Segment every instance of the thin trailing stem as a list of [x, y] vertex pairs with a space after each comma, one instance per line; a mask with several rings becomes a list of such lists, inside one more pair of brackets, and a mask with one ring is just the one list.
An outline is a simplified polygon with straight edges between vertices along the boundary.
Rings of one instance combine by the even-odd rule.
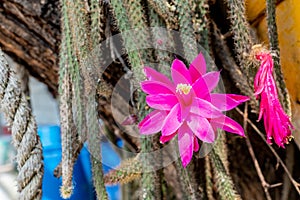
[[[141, 189], [140, 199], [147, 200], [157, 199], [161, 199], [161, 183], [159, 179], [159, 171], [155, 171], [155, 165], [153, 165], [153, 161], [158, 162], [162, 162], [161, 157], [155, 158], [148, 152], [150, 152], [154, 150], [154, 144], [158, 142], [157, 137], [156, 139], [145, 137], [146, 138], [141, 138], [141, 156], [140, 158], [142, 163], [143, 171], [141, 179], [142, 186]], [[139, 97], [138, 104], [138, 108], [139, 112], [138, 116], [141, 118], [145, 117], [149, 110], [145, 109], [146, 107], [145, 94], [141, 93]]]
[[219, 156], [222, 161], [222, 162], [227, 173], [229, 174], [229, 168], [228, 155], [228, 151], [226, 142], [226, 138], [225, 131], [219, 130], [217, 130], [218, 136], [218, 138], [215, 144], [214, 148], [216, 152]]
[[[151, 40], [147, 24], [145, 13], [145, 11], [142, 5], [140, 0], [124, 0], [123, 2], [123, 6], [125, 6], [126, 12], [128, 17], [129, 23], [127, 27], [127, 31], [129, 28], [134, 29], [138, 29], [138, 31], [135, 31], [134, 37], [134, 41], [136, 45], [137, 49], [133, 49], [139, 52], [142, 63], [146, 63], [148, 59], [150, 59], [151, 56], [147, 50], [142, 49], [140, 48], [145, 46], [143, 45], [147, 45], [149, 44]], [[135, 75], [141, 80], [140, 74], [141, 72], [141, 66], [134, 66], [133, 64], [134, 72], [139, 74]], [[126, 37], [130, 37], [130, 35], [126, 35]]]
[[[113, 11], [116, 22], [117, 27], [119, 27], [119, 29], [125, 37], [123, 38], [124, 42], [124, 45], [126, 50], [130, 49], [135, 51], [126, 52], [128, 53], [128, 60], [132, 67], [132, 69], [131, 69], [134, 73], [135, 78], [139, 81], [143, 79], [143, 75], [142, 73], [141, 66], [143, 66], [143, 62], [141, 53], [137, 50], [137, 43], [141, 44], [142, 41], [140, 40], [137, 42], [132, 34], [128, 34], [129, 29], [132, 27], [126, 10], [124, 7], [124, 5], [123, 1], [119, 0], [112, 0], [111, 2], [111, 6]], [[138, 28], [143, 28], [140, 24]], [[139, 18], [138, 21], [140, 22]], [[140, 39], [142, 38], [137, 38]]]

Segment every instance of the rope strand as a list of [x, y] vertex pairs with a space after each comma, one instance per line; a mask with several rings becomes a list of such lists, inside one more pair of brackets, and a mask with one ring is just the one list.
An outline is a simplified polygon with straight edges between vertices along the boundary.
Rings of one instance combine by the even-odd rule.
[[13, 144], [17, 151], [16, 156], [17, 168], [19, 172], [17, 179], [17, 186], [19, 194], [19, 199], [26, 200], [37, 199], [41, 199], [42, 193], [42, 179], [44, 172], [43, 164], [42, 147], [39, 137], [37, 134], [37, 125], [35, 119], [32, 114], [25, 96], [21, 91], [20, 83], [18, 81], [15, 73], [9, 66], [1, 49], [0, 50], [0, 94], [1, 110], [3, 111], [9, 126], [11, 127]]

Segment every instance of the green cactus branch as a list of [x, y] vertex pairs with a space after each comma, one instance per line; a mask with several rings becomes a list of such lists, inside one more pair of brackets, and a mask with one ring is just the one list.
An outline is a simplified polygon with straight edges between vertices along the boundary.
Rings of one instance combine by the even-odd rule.
[[[112, 0], [111, 3], [112, 8], [115, 15], [114, 15], [116, 22], [117, 26], [118, 26], [120, 31], [124, 34], [128, 32], [125, 32], [130, 30], [130, 28], [134, 28], [130, 23], [128, 15], [123, 3], [121, 0]], [[142, 74], [141, 67], [143, 64], [142, 56], [140, 52], [138, 51], [132, 51], [130, 52], [125, 52], [129, 54], [128, 55], [129, 63], [131, 64], [134, 74], [138, 80], [142, 80], [143, 75]], [[123, 37], [125, 49], [137, 49], [135, 38], [133, 35], [126, 34], [127, 38]]]
[[243, 0], [226, 0], [228, 7], [228, 12], [229, 18], [231, 22], [231, 29], [233, 36], [234, 43], [235, 49], [235, 55], [237, 59], [238, 63], [238, 65], [243, 74], [246, 75], [249, 84], [252, 89], [253, 87], [253, 78], [254, 74], [253, 70], [255, 65], [252, 61], [249, 56], [250, 55], [252, 46], [254, 45], [250, 33], [250, 28], [248, 22], [246, 18], [245, 9], [245, 1]]
[[[174, 48], [172, 43], [168, 38], [168, 37], [172, 38], [171, 34], [166, 35], [159, 29], [156, 30], [155, 28], [159, 28], [164, 27], [166, 23], [164, 21], [156, 12], [153, 7], [149, 7], [149, 21], [150, 27], [154, 27], [151, 32], [152, 39], [155, 46], [156, 45], [162, 49], [172, 49]], [[156, 58], [156, 62], [158, 62], [159, 63], [158, 70], [159, 71], [168, 76], [172, 60], [171, 59], [171, 53], [168, 52], [164, 50], [156, 49], [155, 54]]]
[[236, 200], [241, 199], [237, 192], [234, 188], [234, 186], [233, 182], [224, 165], [220, 156], [216, 150], [214, 148], [210, 154], [210, 160], [212, 164], [213, 168], [213, 170], [216, 180], [216, 185], [219, 196], [220, 194], [220, 199], [222, 199], [226, 200], [231, 199]]
[[73, 64], [69, 66], [71, 75], [71, 80], [73, 84], [72, 86], [72, 90], [74, 97], [74, 102], [72, 102], [74, 109], [75, 107], [74, 118], [75, 123], [76, 121], [76, 126], [79, 136], [82, 141], [85, 141], [86, 136], [85, 135], [86, 129], [85, 125], [84, 110], [83, 87], [81, 75], [80, 68], [81, 61], [86, 58], [88, 50], [88, 46], [85, 42], [88, 40], [87, 35], [87, 16], [83, 13], [87, 13], [84, 3], [80, 1], [76, 1], [64, 0], [63, 9], [65, 14], [63, 17], [65, 18], [64, 22], [68, 24], [70, 36], [70, 45], [73, 57], [69, 59], [73, 59], [72, 63]]
[[73, 191], [73, 183], [72, 179], [73, 175], [73, 168], [75, 161], [74, 156], [73, 143], [72, 145], [73, 140], [72, 136], [76, 134], [75, 127], [73, 120], [72, 106], [71, 102], [72, 98], [71, 91], [71, 87], [70, 74], [66, 71], [61, 78], [62, 82], [61, 87], [62, 87], [61, 91], [60, 102], [61, 129], [62, 151], [62, 185], [60, 190], [62, 198], [68, 198], [72, 195]]
[[[90, 115], [87, 115], [88, 119], [88, 124], [86, 125], [90, 126], [90, 130], [93, 131], [93, 132], [88, 132], [88, 140], [90, 155], [92, 168], [93, 180], [98, 200], [99, 199], [103, 200], [107, 200], [108, 198], [104, 183], [104, 177], [103, 172], [102, 165], [101, 146], [100, 148], [101, 140], [101, 135], [102, 131], [101, 131], [99, 122], [98, 121], [98, 117], [96, 112], [89, 112]], [[92, 100], [88, 100], [89, 102], [94, 103], [91, 105], [95, 105], [96, 104]], [[92, 108], [96, 109], [95, 106], [91, 106], [90, 108]], [[92, 96], [87, 97], [92, 99]], [[94, 132], [95, 131], [99, 131], [98, 132]]]
[[[148, 3], [155, 12], [158, 15], [163, 19], [165, 20], [166, 26], [169, 30], [170, 29], [178, 30], [178, 25], [179, 27], [178, 21], [175, 16], [174, 10], [177, 8], [173, 5], [170, 5], [167, 1], [155, 0], [147, 0]], [[152, 18], [151, 16], [150, 19]]]
[[[150, 138], [142, 138], [141, 141], [141, 154], [142, 152], [141, 160], [143, 164], [143, 171], [141, 179], [141, 191], [140, 198], [144, 200], [150, 200], [161, 199], [161, 193], [160, 195], [161, 188], [158, 189], [157, 186], [160, 187], [160, 182], [161, 181], [157, 180], [157, 176], [159, 176], [156, 170], [157, 169], [154, 169], [152, 165], [154, 157], [150, 156], [150, 159], [148, 155], [150, 153], [153, 148], [152, 143], [153, 145], [153, 140]], [[156, 160], [158, 163], [160, 158], [155, 158], [158, 160]]]
[[213, 181], [212, 167], [210, 161], [209, 155], [205, 157], [205, 180], [206, 188], [205, 186], [206, 191], [205, 191], [207, 198], [207, 199], [212, 200], [214, 199], [213, 194], [213, 183], [212, 179]]
[[[161, 167], [162, 163], [162, 155], [156, 155], [156, 158], [150, 153], [157, 150], [160, 148], [159, 137], [154, 137], [150, 138], [146, 137], [140, 139], [141, 143], [141, 153], [139, 159], [142, 164], [141, 183], [141, 191], [140, 198], [146, 200], [153, 200], [162, 198], [161, 194], [162, 188], [162, 170], [158, 168], [158, 169], [154, 168], [157, 166]], [[139, 116], [144, 117], [150, 111], [144, 107], [146, 107], [145, 95], [141, 94], [139, 98], [138, 106], [139, 110]]]
[[91, 24], [89, 30], [90, 28], [90, 43], [89, 47], [92, 49], [93, 49], [102, 42], [105, 38], [105, 34], [106, 20], [104, 4], [105, 4], [104, 1], [100, 0], [91, 0], [90, 5], [90, 16]]
[[276, 19], [276, 0], [266, 0], [267, 26], [268, 24], [268, 35], [270, 47], [274, 63], [274, 69], [276, 77], [276, 81], [277, 87], [279, 90], [280, 99], [283, 105], [285, 111], [290, 117], [291, 115], [291, 106], [290, 97], [287, 90], [282, 71], [280, 61], [280, 52], [278, 38]]
[[185, 58], [188, 62], [189, 63], [197, 56], [198, 52], [197, 46], [194, 33], [192, 22], [192, 17], [191, 6], [191, 2], [187, 0], [177, 0], [176, 2], [175, 0], [176, 10], [177, 14], [178, 12], [179, 29], [181, 40], [182, 41]]
[[184, 168], [183, 167], [181, 162], [179, 158], [177, 161], [175, 161], [176, 170], [178, 174], [180, 183], [180, 188], [184, 199], [192, 200], [197, 198], [193, 195], [194, 193], [194, 188], [191, 186], [190, 181], [190, 177], [187, 170]]
[[[124, 44], [126, 49], [137, 49], [134, 51], [128, 52], [128, 57], [131, 64], [134, 75], [136, 80], [134, 82], [143, 80], [142, 70], [143, 64], [152, 57], [150, 52], [146, 50], [141, 50], [144, 44], [151, 42], [150, 34], [147, 30], [147, 25], [146, 18], [144, 14], [144, 9], [139, 1], [129, 1], [124, 1], [126, 2], [114, 1], [111, 2], [115, 12], [117, 21], [121, 32], [126, 33], [129, 29], [127, 28], [139, 28], [134, 36], [126, 34], [127, 38], [124, 38]], [[146, 172], [142, 174], [142, 191], [140, 195], [142, 199], [156, 199], [161, 195], [157, 192], [156, 187], [159, 183], [157, 178], [158, 174], [153, 170], [149, 169], [145, 169]], [[153, 140], [146, 138], [141, 139], [141, 152], [146, 153], [152, 151], [152, 146]], [[145, 94], [139, 94], [138, 104], [142, 103], [144, 105], [138, 105], [139, 112], [138, 117], [141, 118], [145, 115], [144, 110], [145, 98]], [[145, 159], [141, 158], [144, 162], [148, 162], [149, 158]], [[122, 3], [123, 4], [126, 9], [123, 8]]]
[[[155, 159], [155, 162], [159, 162], [163, 158], [159, 157], [155, 158], [150, 154], [154, 150], [154, 145], [158, 143], [158, 138], [150, 138], [146, 137], [140, 139], [141, 143], [141, 154], [140, 159], [142, 163], [142, 168], [143, 172], [141, 178], [141, 191], [140, 198], [145, 200], [149, 200], [160, 199], [162, 194], [158, 191], [161, 191], [161, 183], [159, 179], [160, 175], [160, 171], [154, 168], [153, 161]], [[141, 119], [145, 117], [149, 112], [149, 109], [145, 109], [147, 105], [145, 99], [146, 95], [143, 93], [141, 93], [138, 100], [138, 109], [139, 111], [138, 115]]]
[[[87, 134], [87, 138], [89, 146], [92, 169], [93, 179], [94, 184], [96, 193], [99, 199], [108, 199], [108, 197], [105, 189], [103, 173], [102, 168], [102, 163], [100, 143], [101, 143], [101, 137], [104, 133], [101, 130], [99, 121], [98, 116], [96, 96], [98, 81], [101, 78], [96, 76], [101, 72], [102, 65], [103, 63], [102, 52], [98, 50], [100, 43], [105, 40], [105, 30], [106, 24], [104, 2], [100, 1], [94, 0], [90, 2], [90, 8], [89, 6], [91, 25], [87, 28], [88, 33], [84, 33], [87, 35], [87, 41], [85, 43], [88, 48], [86, 52], [93, 52], [91, 56], [86, 55], [85, 59], [81, 63], [81, 70], [84, 81], [84, 88], [85, 116]], [[88, 24], [88, 20], [82, 23], [84, 24]], [[92, 57], [97, 55], [97, 58]], [[99, 61], [96, 63], [94, 62]]]
[[[104, 16], [103, 8], [99, 2], [91, 2], [91, 12], [88, 5], [81, 1], [63, 1], [62, 14], [63, 12], [63, 33], [65, 36], [62, 41], [61, 54], [61, 71], [62, 76], [61, 83], [61, 102], [62, 134], [62, 147], [64, 155], [62, 161], [62, 171], [63, 185], [61, 189], [63, 196], [68, 197], [71, 195], [73, 186], [72, 183], [72, 172], [74, 164], [79, 152], [74, 150], [82, 148], [73, 148], [74, 144], [78, 144], [77, 146], [82, 147], [82, 143], [88, 138], [91, 154], [95, 153], [100, 155], [100, 141], [92, 138], [98, 138], [100, 135], [97, 110], [95, 105], [96, 91], [96, 87], [97, 83], [92, 71], [97, 71], [96, 65], [87, 66], [88, 60], [88, 53], [99, 44], [103, 37], [105, 22], [94, 15]], [[101, 157], [96, 159], [91, 155], [94, 184], [98, 198], [105, 199], [107, 196], [103, 181], [103, 175], [101, 161]], [[88, 13], [91, 13], [91, 24], [96, 27], [91, 28], [89, 24], [89, 18]], [[77, 127], [74, 127], [73, 117], [75, 117]], [[65, 91], [67, 87], [71, 87], [71, 95], [69, 91]], [[72, 94], [75, 100], [70, 102]], [[76, 113], [73, 115], [72, 110], [75, 108]], [[77, 130], [80, 133], [78, 138]], [[65, 99], [62, 98], [67, 95]], [[84, 78], [83, 82], [82, 73]]]
[[109, 185], [120, 184], [118, 183], [123, 184], [128, 183], [134, 180], [142, 178], [141, 177], [141, 176], [143, 169], [142, 170], [143, 167], [138, 154], [136, 157], [130, 158], [126, 160], [122, 161], [120, 165], [114, 169], [112, 169], [109, 173], [105, 175], [104, 180], [105, 184]]
[[229, 174], [229, 169], [228, 154], [228, 150], [227, 148], [225, 131], [217, 130], [218, 134], [218, 138], [215, 144], [214, 149], [215, 151], [219, 156], [222, 162], [227, 173]]
[[62, 179], [61, 194], [63, 198], [68, 198], [72, 195], [73, 191], [73, 184], [72, 180], [73, 174], [73, 167], [76, 160], [73, 147], [73, 142], [75, 142], [76, 144], [77, 132], [73, 119], [72, 104], [72, 89], [71, 72], [74, 65], [78, 65], [77, 59], [74, 59], [74, 54], [72, 45], [71, 30], [69, 22], [68, 12], [66, 3], [68, 2], [64, 1], [62, 3], [62, 20], [63, 24], [62, 28], [63, 32], [62, 42], [60, 56], [61, 56], [60, 65], [60, 78], [59, 82], [60, 88], [59, 87], [60, 99], [60, 115], [61, 127], [62, 149], [62, 154], [61, 171]]
[[204, 49], [208, 51], [210, 50], [209, 45], [210, 41], [209, 40], [209, 21], [207, 16], [208, 14], [209, 5], [208, 4], [208, 0], [195, 0], [197, 1], [192, 1], [192, 8], [191, 6], [192, 12], [192, 17], [193, 27], [195, 32], [197, 43], [201, 45]]

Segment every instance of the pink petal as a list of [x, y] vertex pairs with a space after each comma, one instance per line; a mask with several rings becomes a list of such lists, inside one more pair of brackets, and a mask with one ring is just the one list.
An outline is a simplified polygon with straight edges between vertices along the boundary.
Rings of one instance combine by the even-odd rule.
[[189, 128], [185, 125], [183, 125], [178, 131], [178, 144], [181, 160], [184, 168], [185, 167], [186, 167], [188, 163], [190, 163], [191, 160], [193, 155], [193, 134]]
[[173, 134], [166, 136], [161, 136], [160, 138], [160, 142], [164, 144], [165, 143], [171, 140], [177, 133], [178, 132], [174, 132]]
[[264, 90], [265, 85], [264, 83], [266, 78], [267, 72], [268, 71], [261, 66], [258, 71], [255, 77], [254, 82], [254, 87], [255, 93], [253, 94], [257, 97], [261, 92], [262, 94], [263, 88]]
[[245, 136], [244, 131], [240, 124], [237, 123], [237, 122], [230, 118], [224, 115], [223, 116], [219, 118], [215, 118], [210, 121], [211, 125], [215, 128], [219, 128], [232, 133], [237, 134], [244, 137]]
[[266, 93], [261, 93], [261, 96], [260, 109], [258, 120], [259, 122], [263, 116], [264, 112], [265, 114], [266, 109], [270, 108], [269, 107], [268, 99]]
[[182, 103], [180, 104], [181, 110], [181, 118], [183, 122], [186, 118], [187, 118], [190, 113], [191, 106], [186, 106], [186, 105]]
[[208, 95], [209, 93], [210, 92], [208, 87], [204, 79], [202, 78], [204, 77], [201, 77], [199, 78], [194, 82], [192, 86], [192, 90], [193, 90], [197, 97], [202, 98]]
[[197, 115], [191, 114], [187, 120], [187, 123], [189, 127], [198, 138], [202, 141], [207, 143], [211, 143], [214, 142], [215, 138], [215, 133], [207, 119], [199, 116]]
[[216, 107], [209, 102], [205, 100], [195, 97], [193, 100], [193, 102], [190, 109], [190, 112], [205, 118], [214, 118], [218, 117], [223, 116], [223, 113]]
[[270, 98], [276, 99], [275, 102], [278, 102], [279, 106], [281, 107], [279, 102], [276, 84], [274, 79], [273, 76], [272, 71], [270, 71], [267, 75], [266, 81], [267, 91], [270, 95]]
[[194, 141], [194, 147], [193, 151], [196, 152], [199, 150], [199, 145], [198, 140], [196, 136], [195, 135], [193, 139]]
[[206, 64], [205, 59], [202, 53], [199, 53], [198, 55], [193, 61], [190, 65], [189, 71], [192, 78], [193, 83], [195, 81], [202, 75], [206, 72]]
[[164, 83], [156, 81], [143, 81], [141, 84], [141, 88], [145, 93], [153, 95], [160, 94], [174, 94], [175, 89], [174, 88], [172, 85], [168, 85]]
[[158, 132], [161, 130], [163, 123], [163, 121], [167, 115], [167, 112], [163, 111], [161, 111], [155, 110], [150, 113], [140, 122], [138, 126], [140, 130], [140, 133], [144, 135], [153, 134]]
[[150, 67], [144, 67], [144, 72], [148, 80], [153, 81], [158, 81], [164, 83], [168, 85], [172, 85], [172, 83], [169, 79], [168, 77], [161, 73], [157, 71]]
[[220, 73], [220, 71], [212, 71], [214, 72], [210, 72], [203, 75], [203, 78], [206, 84], [209, 91], [212, 91], [217, 85], [219, 81]]
[[167, 136], [172, 134], [177, 131], [178, 128], [182, 125], [183, 121], [181, 115], [181, 113], [180, 104], [176, 104], [171, 110], [169, 114], [167, 116], [163, 122], [162, 132], [162, 136]]
[[255, 93], [253, 94], [257, 97], [263, 90], [266, 86], [266, 85], [268, 74], [271, 74], [272, 77], [273, 63], [273, 61], [271, 56], [266, 54], [264, 55], [262, 55], [262, 56], [264, 60], [263, 60], [257, 73], [254, 80], [254, 87]]
[[250, 98], [246, 96], [233, 94], [210, 94], [211, 103], [219, 109], [219, 110], [224, 111], [230, 110], [234, 108], [240, 104], [244, 102], [249, 100]]
[[175, 85], [179, 84], [180, 83], [187, 84], [191, 84], [191, 78], [190, 74], [188, 70], [183, 62], [177, 59], [175, 59], [172, 64], [171, 72], [172, 78], [173, 81]]
[[178, 102], [178, 100], [176, 96], [172, 94], [161, 94], [157, 95], [149, 95], [146, 97], [146, 101], [148, 105], [152, 108], [162, 110], [171, 110]]
[[261, 65], [255, 77], [254, 84], [255, 93], [256, 97], [261, 98], [260, 107], [260, 111], [258, 119], [259, 121], [263, 116], [264, 120], [264, 124], [267, 136], [267, 142], [271, 143], [273, 139], [276, 144], [280, 147], [284, 148], [284, 144], [288, 142], [288, 139], [291, 135], [291, 130], [293, 127], [288, 116], [285, 113], [282, 107], [278, 98], [277, 88], [275, 81], [273, 77], [273, 62], [272, 57], [270, 53], [263, 53], [256, 54], [256, 58], [261, 61]]

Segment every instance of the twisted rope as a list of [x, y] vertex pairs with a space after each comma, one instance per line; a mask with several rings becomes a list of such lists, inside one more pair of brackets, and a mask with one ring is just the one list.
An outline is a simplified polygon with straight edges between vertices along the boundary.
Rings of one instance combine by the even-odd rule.
[[17, 151], [16, 156], [17, 168], [19, 172], [17, 179], [17, 186], [19, 194], [19, 199], [26, 200], [37, 199], [41, 199], [42, 193], [41, 186], [42, 188], [42, 179], [44, 172], [43, 165], [42, 146], [39, 138], [37, 134], [37, 127], [36, 122], [32, 114], [25, 96], [21, 91], [20, 83], [18, 81], [15, 73], [9, 66], [1, 49], [0, 50], [0, 97], [1, 111], [3, 111], [9, 126], [11, 127], [13, 144]]

